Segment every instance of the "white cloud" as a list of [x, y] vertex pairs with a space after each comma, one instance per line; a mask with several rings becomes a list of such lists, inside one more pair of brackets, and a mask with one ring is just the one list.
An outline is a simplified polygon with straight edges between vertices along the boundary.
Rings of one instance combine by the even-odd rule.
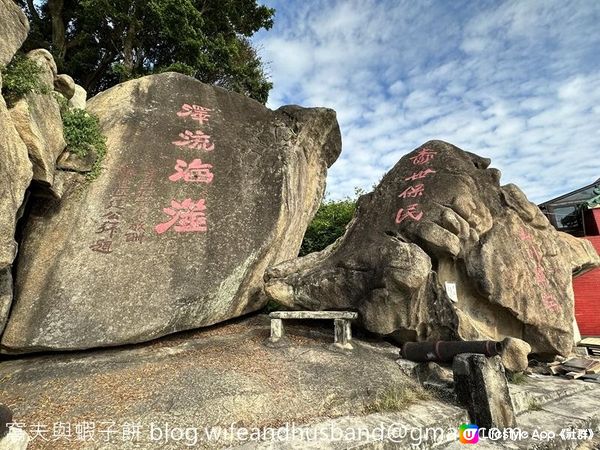
[[546, 0], [488, 2], [314, 0], [303, 2], [266, 2], [278, 10], [274, 29], [260, 34], [257, 42], [263, 49], [262, 57], [270, 62], [274, 86], [268, 106], [278, 107], [286, 103], [333, 107], [337, 112], [343, 135], [343, 154], [329, 172], [328, 189], [332, 197], [352, 195], [355, 187], [368, 189], [407, 152], [429, 139], [444, 139], [464, 149], [492, 158], [492, 165], [503, 170], [503, 182], [517, 183], [532, 200], [538, 202], [600, 178], [600, 39], [600, 2]]

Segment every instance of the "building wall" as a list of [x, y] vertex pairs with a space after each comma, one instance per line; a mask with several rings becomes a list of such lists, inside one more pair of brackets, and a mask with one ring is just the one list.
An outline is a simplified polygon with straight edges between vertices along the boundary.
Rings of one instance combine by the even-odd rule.
[[[573, 285], [575, 297], [575, 316], [582, 336], [600, 336], [600, 268], [597, 268], [578, 277], [573, 280]], [[597, 252], [600, 254], [600, 236], [588, 236], [584, 238], [588, 240], [594, 245]]]

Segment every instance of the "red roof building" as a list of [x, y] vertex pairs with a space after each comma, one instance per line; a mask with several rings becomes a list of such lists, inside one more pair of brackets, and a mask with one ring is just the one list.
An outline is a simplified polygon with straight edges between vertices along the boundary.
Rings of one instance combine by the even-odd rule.
[[[539, 207], [558, 230], [589, 240], [600, 255], [600, 178], [596, 182], [569, 193], [540, 204]], [[574, 274], [573, 285], [575, 300], [575, 316], [581, 336], [600, 336], [600, 267], [580, 275]]]

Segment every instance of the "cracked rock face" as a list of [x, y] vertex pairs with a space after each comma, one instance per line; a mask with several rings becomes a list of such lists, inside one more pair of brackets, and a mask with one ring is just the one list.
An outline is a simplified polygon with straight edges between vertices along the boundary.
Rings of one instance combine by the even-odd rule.
[[533, 353], [548, 354], [567, 353], [573, 345], [573, 308], [572, 271], [600, 266], [600, 259], [589, 243], [557, 232], [533, 203], [514, 185], [499, 186], [499, 170], [488, 168], [491, 161], [441, 141], [430, 141], [402, 158], [373, 192], [360, 198], [356, 215], [343, 237], [324, 251], [286, 262], [268, 269], [266, 291], [275, 300], [292, 308], [321, 310], [334, 309], [351, 309], [359, 312], [362, 325], [370, 331], [391, 336], [400, 341], [444, 339], [502, 339], [510, 335], [530, 343]]
[[178, 331], [214, 324], [261, 308], [265, 303], [263, 275], [266, 268], [297, 255], [305, 229], [317, 209], [325, 187], [326, 171], [340, 153], [341, 139], [334, 111], [322, 108], [283, 107], [275, 112], [250, 99], [179, 74], [167, 73], [134, 80], [114, 87], [89, 101], [88, 110], [98, 115], [109, 146], [102, 174], [95, 181], [77, 186], [79, 175], [66, 179], [61, 202], [35, 201], [24, 232], [16, 280], [16, 295], [1, 343], [3, 352], [78, 349], [141, 342]]

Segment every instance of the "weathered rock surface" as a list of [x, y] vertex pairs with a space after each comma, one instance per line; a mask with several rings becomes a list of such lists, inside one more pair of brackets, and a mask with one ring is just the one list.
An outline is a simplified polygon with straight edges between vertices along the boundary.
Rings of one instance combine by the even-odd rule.
[[[38, 423], [51, 424], [58, 420], [75, 424], [84, 421], [96, 422], [97, 440], [86, 442], [85, 448], [127, 448], [134, 443], [136, 448], [182, 448], [182, 442], [151, 442], [149, 429], [152, 422], [158, 426], [168, 422], [171, 427], [197, 427], [200, 434], [204, 426], [229, 428], [230, 424], [257, 427], [306, 422], [314, 418], [361, 415], [368, 411], [378, 396], [391, 389], [418, 389], [416, 382], [403, 375], [394, 362], [398, 349], [387, 343], [355, 340], [355, 349], [349, 354], [331, 351], [332, 327], [320, 328], [305, 323], [288, 325], [289, 346], [275, 349], [264, 345], [269, 336], [269, 320], [265, 315], [236, 321], [208, 329], [185, 333], [125, 349], [99, 350], [89, 353], [76, 353], [10, 360], [0, 363], [0, 397], [13, 411], [16, 420], [29, 424]], [[119, 431], [126, 422], [141, 422], [139, 442], [123, 442], [121, 433], [112, 436], [108, 445], [98, 430], [106, 420], [115, 421]], [[73, 448], [74, 442], [63, 439], [46, 442], [36, 438], [36, 448], [57, 450]], [[204, 439], [192, 448], [226, 448], [225, 442], [208, 442]]]
[[39, 48], [31, 51], [27, 53], [26, 57], [36, 62], [42, 69], [41, 75], [40, 76], [42, 81], [50, 91], [52, 90], [58, 72], [56, 63], [52, 55], [48, 50]]
[[360, 312], [359, 321], [370, 331], [395, 337], [399, 341], [439, 339], [446, 340], [500, 340], [510, 335], [525, 340], [535, 353], [568, 354], [573, 344], [573, 309], [572, 270], [600, 266], [600, 259], [588, 242], [566, 238], [554, 229], [536, 206], [514, 185], [499, 186], [499, 170], [488, 168], [490, 161], [441, 141], [430, 141], [402, 158], [373, 192], [360, 198], [356, 215], [344, 236], [324, 251], [286, 262], [267, 270], [267, 293], [278, 302], [296, 309], [351, 309]]
[[65, 74], [61, 74], [56, 76], [54, 80], [54, 89], [58, 92], [62, 94], [68, 101], [74, 96], [75, 92], [76, 85], [72, 77]]
[[30, 93], [24, 98], [17, 101], [10, 111], [12, 121], [22, 140], [26, 144], [33, 167], [33, 179], [41, 183], [53, 185], [57, 159], [66, 147], [66, 143], [63, 132], [63, 125], [59, 105], [53, 95]]
[[29, 30], [29, 24], [27, 19], [20, 7], [16, 5], [14, 1], [10, 0], [0, 0], [0, 24], [3, 24], [0, 28], [0, 66], [8, 64], [27, 37]]
[[107, 139], [108, 151], [102, 175], [85, 188], [65, 192], [60, 204], [46, 201], [33, 204], [21, 250], [16, 284], [18, 293], [2, 339], [3, 351], [22, 352], [50, 349], [78, 349], [144, 341], [178, 331], [214, 324], [261, 308], [267, 302], [263, 292], [263, 277], [266, 267], [296, 255], [307, 225], [316, 211], [325, 187], [326, 168], [336, 160], [341, 146], [339, 129], [333, 110], [286, 107], [274, 112], [243, 96], [203, 84], [180, 74], [168, 73], [130, 81], [102, 93], [90, 102], [87, 109], [99, 116]]
[[12, 123], [3, 97], [0, 94], [0, 148], [0, 334], [3, 331], [8, 315], [12, 301], [12, 264], [17, 252], [17, 244], [14, 239], [17, 221], [21, 217], [27, 189], [32, 179], [32, 165], [28, 157], [27, 149]]
[[528, 343], [517, 338], [508, 337], [503, 340], [501, 357], [504, 368], [508, 371], [513, 373], [526, 371], [528, 365], [528, 356], [531, 351], [531, 347]]
[[84, 88], [76, 84], [74, 89], [74, 93], [72, 97], [69, 101], [69, 107], [77, 109], [86, 109], [87, 92]]
[[32, 178], [32, 166], [29, 160], [26, 147], [20, 138], [12, 123], [4, 99], [0, 96], [0, 135], [0, 269], [6, 268], [13, 262], [16, 252], [16, 244], [14, 240], [15, 227], [19, 212], [24, 199], [26, 190]]
[[500, 356], [488, 358], [480, 354], [467, 354], [458, 354], [453, 360], [453, 371], [455, 388], [458, 400], [467, 408], [471, 422], [483, 428], [506, 428], [515, 427], [517, 423], [504, 369], [502, 365]]
[[93, 147], [89, 146], [87, 154], [85, 156], [81, 156], [74, 153], [69, 152], [68, 149], [60, 155], [57, 161], [57, 168], [63, 170], [72, 171], [82, 173], [86, 173], [91, 171], [98, 157], [97, 153]]

